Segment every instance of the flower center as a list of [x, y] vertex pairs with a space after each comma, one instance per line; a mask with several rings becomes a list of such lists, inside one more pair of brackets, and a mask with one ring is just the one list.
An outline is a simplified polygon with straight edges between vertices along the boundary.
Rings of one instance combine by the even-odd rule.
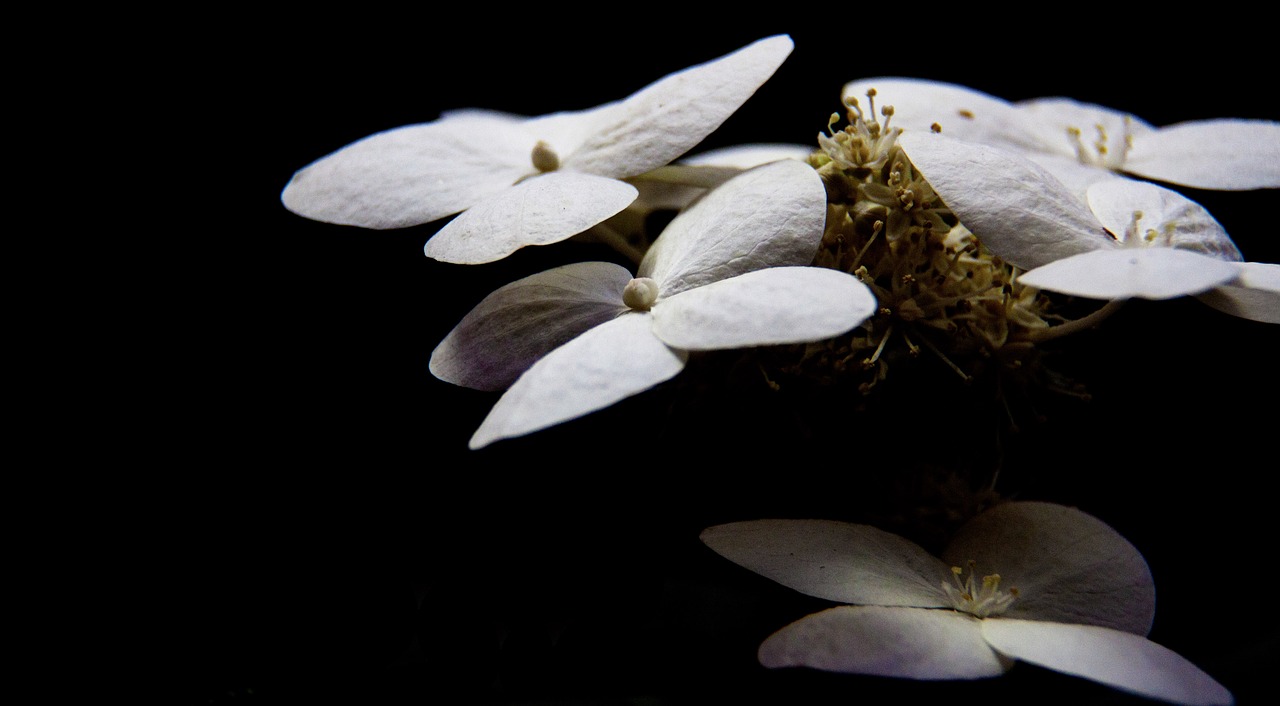
[[979, 587], [975, 580], [976, 561], [969, 561], [968, 566], [968, 576], [963, 578], [964, 570], [960, 567], [951, 567], [954, 585], [942, 582], [941, 587], [954, 609], [982, 618], [1004, 613], [1019, 595], [1018, 589], [1011, 587], [1007, 592], [999, 590], [1001, 577], [997, 574], [983, 576]]
[[557, 170], [561, 164], [558, 155], [548, 143], [541, 140], [537, 142], [532, 151], [531, 158], [533, 166], [541, 172], [548, 172]]
[[1085, 131], [1075, 126], [1067, 127], [1068, 139], [1074, 147], [1078, 161], [1082, 164], [1113, 170], [1122, 169], [1132, 145], [1133, 136], [1131, 131], [1132, 119], [1126, 116], [1123, 122], [1123, 128], [1119, 135], [1110, 134], [1105, 126], [1100, 123], [1093, 126], [1097, 137], [1091, 142], [1086, 144]]
[[622, 296], [624, 305], [634, 310], [645, 311], [649, 310], [656, 301], [659, 291], [659, 286], [655, 280], [645, 277], [632, 279], [625, 287]]
[[818, 142], [825, 153], [842, 169], [878, 169], [887, 162], [900, 130], [888, 127], [894, 112], [893, 106], [883, 106], [881, 113], [885, 119], [883, 124], [877, 122], [874, 99], [876, 95], [875, 88], [867, 92], [868, 110], [864, 112], [856, 98], [848, 96], [844, 99], [848, 124], [843, 130], [834, 131], [833, 126], [840, 118], [839, 113], [833, 113], [828, 123], [829, 136], [819, 133]]

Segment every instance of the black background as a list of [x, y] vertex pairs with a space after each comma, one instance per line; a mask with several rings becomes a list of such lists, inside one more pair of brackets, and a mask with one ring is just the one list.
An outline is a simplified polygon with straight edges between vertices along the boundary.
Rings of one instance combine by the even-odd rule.
[[[464, 444], [497, 397], [432, 379], [425, 364], [433, 347], [488, 291], [563, 260], [608, 256], [575, 244], [531, 249], [494, 265], [463, 267], [429, 261], [420, 248], [439, 224], [381, 233], [312, 222], [283, 210], [278, 195], [294, 170], [368, 133], [434, 118], [444, 109], [479, 107], [536, 115], [617, 100], [670, 72], [714, 58], [771, 33], [791, 33], [797, 48], [771, 81], [702, 146], [749, 142], [813, 143], [849, 79], [880, 75], [918, 76], [962, 83], [1011, 100], [1059, 94], [1134, 112], [1156, 125], [1212, 117], [1276, 118], [1259, 29], [1202, 23], [1169, 34], [1127, 17], [1057, 17], [1059, 28], [996, 29], [984, 18], [926, 16], [913, 9], [809, 7], [797, 18], [688, 20], [668, 7], [628, 6], [608, 21], [476, 7], [453, 19], [368, 13], [212, 22], [198, 43], [174, 37], [140, 64], [153, 72], [173, 60], [183, 80], [155, 86], [158, 150], [166, 159], [150, 178], [168, 206], [146, 228], [148, 255], [164, 262], [122, 278], [144, 345], [123, 388], [146, 400], [149, 412], [112, 437], [111, 449], [131, 462], [121, 486], [143, 498], [126, 522], [138, 528], [120, 583], [158, 623], [156, 656], [137, 661], [136, 690], [172, 703], [851, 703], [865, 697], [1092, 703], [1138, 701], [1096, 685], [1022, 664], [996, 681], [930, 684], [809, 672], [768, 672], [754, 663], [754, 648], [770, 631], [822, 606], [730, 565], [701, 547], [697, 532], [712, 523], [768, 516], [836, 516], [859, 491], [859, 459], [880, 440], [855, 428], [802, 448], [772, 442], [757, 408], [724, 403], [705, 419], [706, 435], [663, 431], [661, 390], [551, 430], [471, 453]], [[1189, 299], [1128, 305], [1099, 331], [1067, 345], [1095, 397], [1088, 407], [1069, 406], [1010, 445], [1004, 492], [1079, 506], [1114, 525], [1146, 555], [1160, 599], [1152, 639], [1186, 656], [1235, 691], [1241, 703], [1257, 703], [1278, 648], [1267, 568], [1274, 548], [1275, 333], [1264, 325], [1230, 318]], [[1187, 192], [1222, 220], [1249, 260], [1280, 261], [1274, 226], [1275, 192]], [[929, 446], [961, 444], [947, 409], [902, 419]]]

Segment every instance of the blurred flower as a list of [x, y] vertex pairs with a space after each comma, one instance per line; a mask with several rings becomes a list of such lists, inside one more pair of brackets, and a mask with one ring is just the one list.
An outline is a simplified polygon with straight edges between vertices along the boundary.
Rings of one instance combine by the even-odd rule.
[[1153, 621], [1155, 596], [1150, 572], [1139, 551], [1105, 523], [1078, 510], [1050, 503], [1016, 502], [997, 505], [964, 525], [939, 559], [904, 538], [868, 526], [823, 520], [760, 520], [719, 525], [703, 531], [702, 541], [717, 553], [757, 573], [806, 594], [847, 604], [806, 616], [771, 635], [758, 649], [759, 661], [768, 668], [801, 666], [830, 671], [927, 680], [972, 679], [999, 676], [1019, 659], [1147, 697], [1185, 704], [1231, 704], [1231, 693], [1183, 657], [1145, 638]]
[[510, 386], [469, 442], [476, 449], [499, 439], [523, 435], [599, 410], [669, 379], [684, 369], [688, 351], [723, 349], [821, 340], [848, 331], [871, 315], [876, 304], [872, 293], [851, 274], [809, 266], [822, 236], [826, 209], [823, 182], [812, 168], [796, 160], [783, 160], [747, 171], [710, 192], [675, 218], [646, 254], [635, 277], [619, 265], [603, 262], [574, 263], [528, 277], [499, 289], [475, 307], [432, 353], [431, 370], [440, 379], [469, 387], [496, 390]]

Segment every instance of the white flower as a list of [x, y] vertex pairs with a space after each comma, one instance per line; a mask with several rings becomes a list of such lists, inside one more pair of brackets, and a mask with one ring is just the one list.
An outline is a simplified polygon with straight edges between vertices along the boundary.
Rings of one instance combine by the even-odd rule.
[[1156, 185], [1125, 179], [1104, 179], [1086, 188], [1084, 201], [1042, 168], [1012, 152], [938, 135], [916, 132], [898, 138], [903, 150], [958, 218], [994, 254], [1027, 271], [1018, 280], [1032, 287], [1098, 299], [1114, 300], [1131, 298], [1164, 299], [1191, 294], [1226, 313], [1267, 323], [1280, 323], [1280, 264], [1246, 262], [1223, 228], [1204, 208], [1174, 191]]
[[822, 235], [826, 210], [825, 191], [816, 171], [798, 161], [784, 160], [747, 171], [714, 190], [674, 219], [646, 254], [634, 278], [624, 267], [602, 261], [572, 264], [528, 277], [495, 291], [466, 316], [432, 354], [431, 371], [443, 381], [494, 391], [510, 385], [472, 438], [471, 448], [479, 448], [496, 440], [526, 434], [599, 410], [675, 376], [684, 367], [687, 352], [812, 341], [832, 337], [857, 326], [874, 311], [875, 301], [868, 289], [851, 275], [829, 269], [801, 266], [811, 262]]
[[470, 110], [448, 113], [436, 121], [381, 132], [347, 146], [298, 171], [283, 191], [282, 201], [291, 211], [320, 221], [382, 229], [420, 225], [463, 211], [424, 246], [427, 256], [448, 262], [475, 264], [498, 260], [524, 246], [554, 243], [590, 228], [626, 208], [637, 196], [636, 188], [621, 180], [648, 172], [682, 155], [718, 127], [769, 78], [791, 52], [793, 44], [788, 36], [769, 37], [714, 61], [672, 74], [621, 101], [586, 110], [526, 118], [492, 111]]
[[839, 672], [929, 680], [986, 678], [1001, 675], [1018, 659], [1148, 697], [1184, 704], [1230, 704], [1231, 692], [1181, 656], [1145, 638], [1154, 617], [1155, 594], [1150, 572], [1139, 551], [1105, 523], [1076, 509], [1048, 503], [1016, 502], [996, 506], [966, 523], [939, 559], [906, 539], [869, 526], [822, 520], [762, 520], [719, 525], [703, 531], [702, 540], [717, 553], [759, 574], [808, 595], [845, 604], [804, 617], [771, 635], [758, 649], [759, 662], [770, 668], [800, 666]]
[[1222, 119], [1191, 121], [1158, 128], [1128, 113], [1064, 98], [1044, 98], [1012, 103], [963, 86], [918, 79], [883, 77], [853, 81], [844, 87], [843, 96], [860, 99], [873, 87], [883, 103], [895, 106], [894, 125], [910, 132], [928, 132], [936, 122], [948, 136], [1018, 151], [1035, 160], [1077, 191], [1116, 172], [1202, 189], [1239, 190], [1280, 187], [1280, 123], [1264, 120]]

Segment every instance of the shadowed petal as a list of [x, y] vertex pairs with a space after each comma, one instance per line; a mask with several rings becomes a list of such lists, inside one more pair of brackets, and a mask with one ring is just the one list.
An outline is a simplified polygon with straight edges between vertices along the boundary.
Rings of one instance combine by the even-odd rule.
[[1228, 261], [1239, 261], [1243, 259], [1240, 252], [1223, 227], [1204, 207], [1177, 192], [1154, 184], [1126, 179], [1114, 179], [1092, 185], [1086, 192], [1087, 203], [1097, 218], [1118, 238], [1123, 239], [1137, 217], [1137, 226], [1140, 236], [1154, 230], [1154, 244], [1190, 249]]
[[1126, 171], [1142, 176], [1196, 188], [1230, 190], [1243, 190], [1280, 187], [1280, 123], [1261, 120], [1221, 119], [1189, 122], [1169, 126], [1137, 137], [1124, 165]]
[[658, 302], [652, 309], [655, 334], [669, 345], [689, 350], [707, 350], [817, 341], [844, 333], [868, 318], [876, 309], [876, 300], [867, 287], [851, 275], [840, 271], [813, 267], [775, 267], [748, 273], [683, 292]]
[[632, 275], [624, 268], [612, 263], [588, 262], [567, 265], [530, 276], [500, 288], [481, 301], [442, 341], [431, 356], [430, 370], [437, 378], [454, 384], [485, 390], [500, 390], [509, 387], [522, 372], [547, 353], [591, 328], [614, 318], [627, 309], [622, 303], [622, 292]]
[[1204, 303], [1229, 314], [1263, 323], [1280, 324], [1280, 265], [1270, 263], [1240, 262], [1241, 272], [1237, 278], [1197, 296]]
[[650, 316], [639, 313], [628, 313], [591, 329], [545, 356], [526, 371], [497, 402], [470, 441], [470, 448], [478, 449], [500, 439], [520, 436], [564, 422], [604, 408], [674, 377], [684, 366], [686, 354], [668, 347], [653, 335]]
[[952, 578], [949, 567], [917, 545], [901, 537], [870, 526], [825, 520], [799, 520], [778, 519], [739, 522], [714, 526], [703, 531], [700, 538], [710, 548], [731, 561], [765, 577], [806, 594], [827, 600], [872, 605], [935, 607], [950, 606], [939, 586]]
[[[1022, 116], [1024, 126], [1036, 139], [1025, 147], [1077, 159], [1082, 148], [1091, 159], [1121, 159], [1126, 145], [1127, 136], [1145, 135], [1155, 131], [1154, 127], [1134, 115], [1107, 107], [1062, 97], [1048, 97], [1021, 101], [1015, 104]], [[1099, 154], [1096, 149], [1100, 143], [1107, 148], [1106, 154]], [[1078, 135], [1072, 136], [1071, 131], [1077, 131]]]
[[1241, 270], [1238, 263], [1228, 262], [1200, 253], [1187, 250], [1154, 246], [1092, 251], [1055, 261], [1020, 275], [1017, 280], [1025, 285], [1045, 290], [1104, 300], [1136, 298], [1159, 300], [1200, 293], [1236, 278]]
[[1146, 697], [1195, 706], [1225, 705], [1234, 702], [1231, 693], [1207, 674], [1178, 654], [1141, 636], [1102, 627], [998, 618], [982, 621], [981, 634], [993, 647], [1006, 655], [1057, 671], [1078, 676]]
[[[933, 124], [939, 124], [943, 134], [953, 138], [987, 144], [1022, 143], [1028, 141], [1018, 113], [1009, 102], [964, 86], [914, 78], [882, 77], [854, 81], [844, 86], [841, 96], [857, 99], [862, 110], [868, 111], [870, 107], [866, 94], [869, 89], [876, 89], [876, 109], [891, 105], [894, 110], [888, 126], [901, 128], [906, 132], [930, 132]], [[876, 114], [875, 120], [884, 120]]]
[[895, 607], [841, 606], [810, 615], [774, 633], [758, 649], [760, 663], [769, 668], [801, 666], [829, 671], [926, 680], [974, 679], [999, 676], [1009, 669], [1013, 662], [997, 653], [983, 640], [979, 620], [956, 611]]

